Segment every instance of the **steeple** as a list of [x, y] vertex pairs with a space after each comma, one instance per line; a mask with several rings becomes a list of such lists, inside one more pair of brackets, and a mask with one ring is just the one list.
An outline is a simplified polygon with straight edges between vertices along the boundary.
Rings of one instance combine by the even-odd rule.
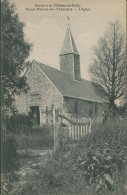
[[68, 20], [68, 25], [65, 38], [62, 46], [61, 51], [59, 57], [60, 55], [60, 69], [63, 71], [70, 73], [72, 75], [74, 80], [79, 80], [79, 81], [81, 80], [80, 71], [80, 56], [77, 49], [71, 32], [69, 22], [69, 17]]
[[74, 41], [70, 28], [69, 26], [67, 29], [65, 38], [61, 49], [60, 55], [62, 55], [70, 53], [78, 54], [79, 56], [79, 54]]

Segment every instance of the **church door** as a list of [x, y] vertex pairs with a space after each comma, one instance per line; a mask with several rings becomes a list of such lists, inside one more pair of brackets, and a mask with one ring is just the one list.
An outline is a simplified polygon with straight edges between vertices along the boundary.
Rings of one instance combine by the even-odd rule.
[[35, 122], [35, 124], [40, 125], [40, 115], [39, 106], [31, 106], [30, 108]]

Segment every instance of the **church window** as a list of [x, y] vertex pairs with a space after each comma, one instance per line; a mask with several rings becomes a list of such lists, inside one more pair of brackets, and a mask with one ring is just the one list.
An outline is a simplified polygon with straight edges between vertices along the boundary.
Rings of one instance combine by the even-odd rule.
[[75, 102], [75, 111], [76, 115], [78, 111], [78, 104], [79, 103]]
[[89, 113], [89, 117], [92, 118], [92, 110], [90, 110]]
[[98, 115], [98, 107], [96, 103], [95, 106], [95, 114]]

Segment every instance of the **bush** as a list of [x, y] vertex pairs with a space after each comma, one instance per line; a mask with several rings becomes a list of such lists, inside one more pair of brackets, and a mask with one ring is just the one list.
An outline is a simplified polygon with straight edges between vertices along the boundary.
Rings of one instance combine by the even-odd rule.
[[127, 102], [125, 102], [124, 105], [119, 107], [119, 113], [121, 117], [127, 117]]
[[86, 170], [85, 174], [86, 174], [87, 181], [90, 185], [92, 179], [95, 186], [96, 190], [97, 191], [106, 189], [111, 190], [115, 181], [116, 174], [117, 172], [117, 175], [123, 174], [123, 176], [127, 165], [127, 158], [125, 154], [127, 153], [127, 135], [126, 126], [123, 124], [119, 122], [114, 123], [110, 122], [105, 124], [106, 125], [98, 124], [96, 127], [94, 132], [86, 137], [82, 142], [80, 142], [79, 147], [82, 148], [87, 147], [87, 152], [83, 154], [82, 160], [83, 159], [85, 160], [79, 163]]
[[[127, 152], [127, 135], [126, 126], [118, 122], [119, 123], [108, 123], [104, 125], [100, 124], [96, 124], [94, 131], [83, 139], [78, 142], [71, 142], [66, 140], [66, 145], [63, 150], [61, 150], [62, 144], [52, 155], [48, 157], [46, 163], [40, 170], [40, 172], [34, 179], [32, 178], [22, 191], [22, 194], [25, 194], [28, 189], [29, 193], [27, 194], [34, 194], [34, 193], [47, 195], [51, 194], [56, 195], [56, 194], [71, 195], [71, 194], [76, 195], [87, 194], [91, 195], [96, 194], [114, 194], [118, 194], [117, 191], [122, 195], [124, 192], [123, 184], [127, 178], [126, 172], [127, 168], [127, 156], [125, 155]], [[119, 181], [119, 191], [117, 187]]]
[[18, 149], [52, 149], [54, 144], [54, 138], [52, 130], [52, 127], [47, 124], [43, 125], [43, 126], [33, 125], [32, 117], [29, 115], [21, 114], [17, 114], [12, 116], [7, 120], [7, 131], [15, 134], [15, 137], [18, 144]]
[[19, 133], [24, 131], [24, 132], [32, 128], [32, 124], [33, 125], [31, 117], [29, 115], [21, 114], [14, 114], [16, 115], [12, 115], [9, 119], [8, 117], [7, 124], [7, 128], [8, 132], [15, 133]]
[[6, 141], [5, 139], [2, 143], [2, 172], [11, 172], [18, 169], [18, 160], [17, 147], [17, 143], [15, 138], [14, 135], [10, 134], [8, 136], [7, 134]]
[[51, 130], [52, 128], [48, 125], [44, 125], [40, 127], [34, 127], [30, 129], [29, 129], [26, 131], [22, 131], [18, 134], [16, 134], [16, 138], [18, 145], [18, 149], [48, 149], [52, 149], [54, 144], [54, 140], [53, 133]]

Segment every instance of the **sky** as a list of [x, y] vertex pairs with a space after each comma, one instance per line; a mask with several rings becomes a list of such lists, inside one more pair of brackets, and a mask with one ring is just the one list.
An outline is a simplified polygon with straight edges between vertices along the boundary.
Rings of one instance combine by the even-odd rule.
[[[30, 61], [35, 60], [58, 69], [60, 69], [59, 56], [60, 52], [64, 39], [66, 33], [68, 20], [67, 21], [67, 16], [69, 16], [69, 20], [70, 28], [80, 55], [80, 60], [81, 74], [82, 78], [90, 80], [89, 71], [88, 73], [89, 66], [92, 61], [93, 53], [92, 49], [97, 43], [100, 37], [103, 36], [109, 22], [113, 22], [118, 19], [122, 25], [124, 32], [126, 28], [126, 0], [9, 0], [10, 3], [14, 3], [16, 6], [16, 11], [19, 15], [20, 21], [25, 22], [24, 34], [25, 32], [25, 38], [28, 42], [33, 43], [33, 48], [30, 54], [29, 59]], [[57, 12], [56, 8], [63, 8], [63, 6], [67, 6], [68, 8], [72, 8], [72, 11], [58, 10]], [[51, 11], [37, 10], [37, 8], [52, 8], [56, 11]], [[58, 6], [60, 7], [54, 7], [54, 5]], [[51, 5], [51, 7], [48, 6]]]

